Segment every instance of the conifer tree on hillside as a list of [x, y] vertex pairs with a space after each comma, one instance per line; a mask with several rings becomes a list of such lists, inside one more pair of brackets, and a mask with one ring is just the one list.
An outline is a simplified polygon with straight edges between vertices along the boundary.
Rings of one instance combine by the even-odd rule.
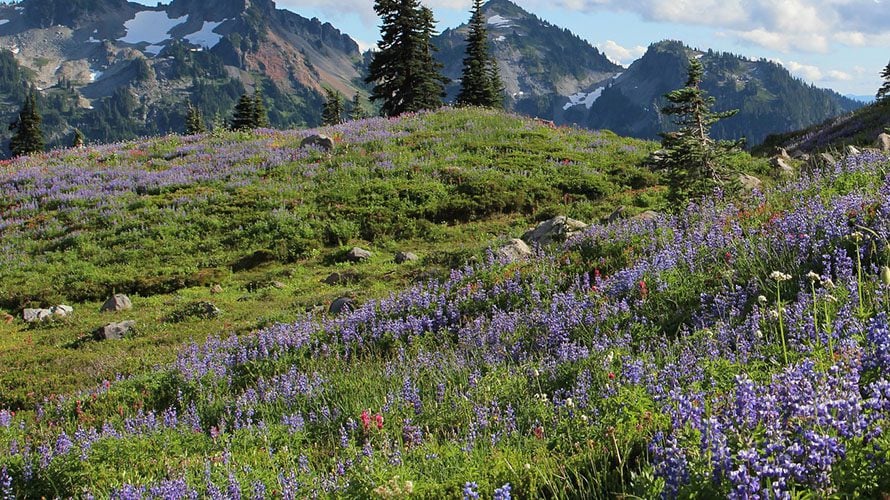
[[689, 199], [709, 194], [717, 187], [729, 185], [730, 175], [725, 164], [725, 156], [730, 152], [739, 148], [742, 142], [716, 141], [710, 138], [709, 132], [712, 125], [722, 119], [736, 114], [738, 110], [716, 113], [711, 110], [715, 102], [714, 97], [708, 97], [700, 87], [704, 71], [701, 62], [693, 57], [689, 62], [688, 77], [685, 87], [671, 92], [665, 95], [670, 104], [661, 109], [662, 113], [675, 116], [675, 122], [679, 130], [662, 134], [663, 155], [657, 165], [665, 170], [669, 185], [669, 197], [673, 202], [681, 203]]
[[440, 107], [444, 96], [444, 85], [448, 80], [440, 74], [441, 65], [432, 57], [434, 49], [431, 42], [435, 25], [432, 11], [420, 5], [419, 0], [375, 0], [374, 10], [382, 20], [380, 50], [375, 53], [369, 67], [369, 72], [366, 82], [375, 84], [370, 97], [373, 101], [382, 101], [381, 114], [385, 116], [394, 116], [404, 113]]
[[74, 148], [83, 148], [85, 145], [85, 139], [84, 135], [80, 129], [74, 127], [74, 132], [71, 147]]
[[44, 138], [40, 127], [41, 117], [38, 110], [36, 94], [32, 91], [26, 99], [19, 113], [18, 119], [9, 126], [9, 130], [15, 131], [10, 141], [10, 150], [14, 156], [18, 156], [27, 155], [43, 151], [44, 147]]
[[356, 93], [353, 98], [351, 103], [350, 116], [350, 120], [359, 120], [367, 118], [367, 114], [362, 104], [362, 100], [360, 94]]
[[496, 61], [489, 55], [486, 25], [486, 21], [482, 11], [482, 0], [474, 0], [467, 39], [466, 56], [463, 61], [461, 88], [456, 101], [458, 105], [468, 106], [499, 107], [503, 106], [503, 88]]
[[876, 95], [876, 100], [881, 101], [890, 98], [890, 62], [883, 70], [880, 76], [883, 78], [884, 82], [878, 91]]
[[233, 117], [231, 123], [231, 129], [236, 131], [249, 130], [256, 128], [255, 100], [246, 93], [241, 95], [238, 102], [235, 107]]
[[186, 122], [186, 134], [191, 135], [200, 134], [206, 132], [206, 128], [203, 116], [199, 109], [193, 105], [189, 104], [187, 111]]
[[322, 125], [328, 126], [342, 123], [342, 119], [344, 108], [342, 95], [339, 92], [329, 88], [325, 88], [326, 99], [322, 113]]
[[270, 125], [268, 114], [259, 85], [254, 92], [253, 103], [253, 128], [268, 128]]

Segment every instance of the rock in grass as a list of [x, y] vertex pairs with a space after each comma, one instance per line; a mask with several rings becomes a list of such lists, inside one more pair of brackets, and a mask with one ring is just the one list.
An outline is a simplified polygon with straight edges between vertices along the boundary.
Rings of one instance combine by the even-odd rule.
[[529, 244], [535, 244], [546, 245], [552, 242], [560, 242], [565, 240], [588, 227], [586, 223], [564, 216], [558, 216], [540, 223], [533, 229], [523, 234], [522, 239]]
[[120, 322], [110, 323], [94, 331], [93, 338], [98, 341], [109, 340], [120, 340], [133, 331], [136, 325], [136, 321], [131, 320]]
[[741, 174], [738, 179], [741, 186], [745, 191], [752, 191], [761, 189], [762, 185], [762, 181], [758, 178], [754, 176], [746, 174]]
[[214, 285], [210, 287], [210, 293], [216, 295], [214, 294], [219, 294], [223, 292], [223, 288], [222, 286], [218, 284], [214, 284]]
[[27, 308], [23, 310], [23, 320], [27, 323], [34, 323], [44, 321], [52, 317], [52, 311], [48, 309], [36, 308]]
[[638, 214], [632, 218], [633, 220], [650, 221], [654, 221], [659, 217], [659, 213], [651, 210], [647, 210], [639, 214]]
[[169, 317], [169, 321], [174, 322], [180, 322], [190, 318], [205, 319], [212, 319], [218, 317], [221, 312], [213, 303], [206, 301], [199, 301], [186, 304], [181, 308], [173, 312]]
[[406, 252], [400, 251], [395, 254], [394, 262], [398, 264], [403, 264], [407, 262], [411, 262], [419, 260], [419, 257], [415, 254], [411, 252]]
[[331, 304], [329, 308], [328, 313], [333, 315], [337, 315], [354, 311], [356, 309], [356, 305], [355, 301], [351, 298], [347, 297], [341, 297], [334, 300]]
[[101, 312], [118, 312], [132, 309], [132, 303], [129, 297], [124, 294], [116, 294], [105, 302], [101, 308]]
[[314, 134], [305, 138], [301, 141], [300, 148], [311, 147], [315, 147], [327, 152], [331, 151], [334, 147], [334, 143], [332, 139], [324, 135]]
[[55, 317], [63, 318], [73, 314], [74, 308], [67, 305], [61, 304], [63, 305], [53, 306], [50, 310]]
[[881, 133], [877, 138], [876, 142], [876, 146], [880, 149], [882, 153], [890, 154], [890, 134], [885, 133]]
[[353, 247], [346, 255], [346, 261], [357, 263], [362, 262], [370, 258], [373, 254], [369, 251], [358, 247]]
[[626, 208], [622, 205], [617, 208], [608, 216], [607, 221], [607, 225], [615, 222], [621, 218]]
[[508, 244], [498, 249], [497, 254], [500, 257], [510, 262], [512, 262], [525, 259], [533, 255], [533, 253], [529, 246], [521, 239], [512, 239]]
[[836, 158], [831, 154], [826, 152], [824, 152], [819, 155], [819, 157], [823, 163], [827, 166], [832, 166], [836, 164], [837, 162]]
[[341, 272], [332, 272], [329, 276], [322, 280], [322, 282], [328, 285], [334, 286], [354, 282], [359, 280], [360, 276], [354, 272], [346, 271]]
[[856, 156], [862, 153], [859, 149], [852, 145], [848, 145], [847, 147], [846, 145], [845, 151], [846, 155], [851, 156]]
[[793, 176], [795, 173], [795, 171], [789, 160], [791, 160], [781, 156], [774, 156], [770, 161], [772, 166], [776, 170], [779, 175], [784, 176]]

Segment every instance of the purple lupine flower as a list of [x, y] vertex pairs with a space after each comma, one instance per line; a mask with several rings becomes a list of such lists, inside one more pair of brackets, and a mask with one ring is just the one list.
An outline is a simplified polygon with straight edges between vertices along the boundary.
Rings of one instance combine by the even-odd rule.
[[463, 496], [463, 500], [476, 500], [480, 498], [478, 491], [478, 484], [475, 482], [466, 482], [463, 488], [462, 492]]

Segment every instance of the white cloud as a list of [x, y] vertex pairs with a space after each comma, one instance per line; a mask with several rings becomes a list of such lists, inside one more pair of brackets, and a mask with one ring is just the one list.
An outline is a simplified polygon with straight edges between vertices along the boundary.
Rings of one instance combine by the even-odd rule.
[[725, 31], [743, 41], [781, 51], [827, 52], [836, 43], [853, 46], [886, 46], [890, 39], [890, 9], [886, 3], [879, 0], [629, 0], [556, 0], [561, 7], [577, 11], [616, 10], [633, 12], [650, 21], [679, 23], [706, 26]]
[[597, 44], [597, 48], [607, 56], [612, 61], [618, 64], [626, 66], [643, 55], [646, 51], [646, 47], [641, 46], [629, 47], [625, 47], [612, 40], [607, 40], [605, 43]]
[[814, 83], [836, 83], [853, 81], [856, 76], [861, 76], [864, 71], [862, 67], [854, 67], [851, 72], [844, 71], [836, 69], [824, 69], [814, 65], [806, 64], [795, 61], [789, 61], [786, 63], [779, 59], [775, 59], [772, 61], [784, 66], [794, 75], [806, 81]]

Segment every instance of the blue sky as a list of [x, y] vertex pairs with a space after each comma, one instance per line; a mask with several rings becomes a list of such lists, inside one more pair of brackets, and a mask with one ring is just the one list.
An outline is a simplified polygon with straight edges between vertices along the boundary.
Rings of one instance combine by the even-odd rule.
[[[847, 94], [872, 95], [880, 85], [879, 73], [890, 59], [890, 0], [516, 0], [517, 4], [553, 24], [568, 28], [600, 49], [617, 62], [626, 65], [641, 55], [649, 43], [668, 38], [681, 40], [694, 47], [728, 51], [754, 58], [764, 57], [778, 61], [803, 80]], [[373, 13], [373, 0], [278, 0], [277, 5], [305, 16], [328, 21], [357, 40], [362, 47], [369, 47], [377, 41], [379, 21]], [[435, 11], [441, 29], [455, 26], [467, 20], [471, 0], [422, 0]], [[157, 1], [141, 1], [152, 6]]]

